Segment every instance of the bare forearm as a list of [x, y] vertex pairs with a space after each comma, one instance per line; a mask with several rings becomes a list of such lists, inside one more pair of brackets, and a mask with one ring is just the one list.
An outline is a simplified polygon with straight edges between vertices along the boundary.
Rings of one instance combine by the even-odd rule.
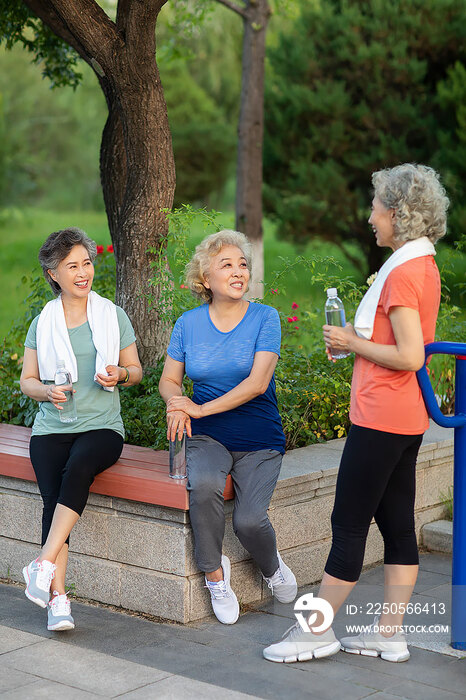
[[168, 379], [161, 377], [159, 384], [159, 392], [166, 404], [168, 400], [174, 396], [182, 396], [182, 387], [178, 384]]
[[[127, 387], [131, 386], [136, 385], [141, 381], [143, 375], [142, 368], [136, 365], [126, 365], [120, 369], [124, 370], [128, 370], [129, 377], [127, 382], [122, 385]], [[124, 379], [126, 375], [124, 372], [122, 379]]]
[[28, 377], [20, 380], [20, 387], [22, 392], [27, 396], [37, 401], [41, 402], [49, 400], [47, 394], [47, 385], [43, 384], [40, 380], [34, 377]]
[[231, 410], [239, 406], [244, 404], [262, 394], [266, 389], [256, 380], [249, 376], [234, 388], [223, 395], [202, 405], [201, 410], [203, 416], [207, 416]]
[[421, 367], [424, 361], [424, 356], [420, 351], [413, 352], [411, 348], [401, 349], [396, 345], [386, 345], [372, 342], [355, 335], [350, 338], [348, 345], [349, 350], [363, 357], [368, 360], [386, 368], [395, 370], [416, 371]]

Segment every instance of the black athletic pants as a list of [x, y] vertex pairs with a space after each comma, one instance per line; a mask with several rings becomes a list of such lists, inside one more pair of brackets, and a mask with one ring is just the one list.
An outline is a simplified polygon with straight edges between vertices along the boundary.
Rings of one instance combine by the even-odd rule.
[[334, 507], [331, 519], [332, 527], [332, 547], [324, 570], [332, 576], [350, 582], [357, 581], [362, 568], [367, 535], [373, 516], [384, 539], [384, 564], [416, 565], [419, 561], [414, 524], [414, 512], [416, 461], [423, 435], [399, 435], [353, 425], [350, 430], [341, 459], [337, 481]]
[[51, 434], [42, 436], [32, 436], [30, 443], [30, 457], [36, 476], [43, 503], [42, 530], [42, 546], [47, 538], [57, 503], [64, 505], [81, 515], [87, 502], [89, 491], [95, 476], [114, 464], [121, 455], [124, 440], [120, 434], [111, 429], [101, 429], [78, 433]]

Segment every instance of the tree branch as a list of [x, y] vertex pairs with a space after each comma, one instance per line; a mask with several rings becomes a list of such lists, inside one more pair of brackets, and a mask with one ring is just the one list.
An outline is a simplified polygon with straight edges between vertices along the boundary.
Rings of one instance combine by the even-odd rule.
[[230, 9], [246, 19], [247, 17], [247, 13], [245, 9], [230, 0], [218, 0], [216, 1]]
[[92, 65], [92, 59], [107, 68], [111, 63], [116, 49], [115, 44], [121, 42], [114, 23], [94, 0], [74, 0], [70, 2], [66, 0], [23, 0], [28, 7], [55, 33], [76, 49], [81, 57]]
[[126, 32], [126, 28], [132, 0], [118, 0], [117, 8], [116, 23], [117, 30], [123, 34], [123, 39]]
[[119, 0], [118, 4], [117, 19], [117, 29], [123, 33], [125, 43], [128, 49], [138, 61], [143, 60], [147, 58], [152, 61], [155, 51], [155, 30], [158, 15], [162, 7], [166, 4], [167, 0]]
[[61, 19], [50, 4], [41, 0], [23, 0], [24, 4], [55, 34], [73, 48], [85, 61], [90, 61], [84, 47], [76, 37], [71, 33], [66, 25]]

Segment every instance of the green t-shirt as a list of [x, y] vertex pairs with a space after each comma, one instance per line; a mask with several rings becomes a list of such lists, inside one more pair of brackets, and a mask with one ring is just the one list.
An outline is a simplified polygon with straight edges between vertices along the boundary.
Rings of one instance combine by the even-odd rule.
[[[33, 424], [32, 435], [43, 435], [68, 432], [77, 433], [100, 429], [109, 429], [114, 430], [124, 438], [124, 428], [120, 412], [119, 387], [115, 387], [113, 392], [105, 391], [101, 385], [94, 381], [96, 354], [96, 349], [93, 343], [91, 330], [88, 321], [75, 328], [68, 329], [71, 345], [77, 361], [78, 381], [73, 384], [77, 413], [77, 421], [71, 424], [62, 423], [59, 418], [59, 412], [51, 402], [39, 402], [39, 409]], [[135, 342], [135, 335], [130, 321], [124, 310], [117, 306], [116, 310], [120, 333], [120, 351]], [[32, 322], [28, 331], [25, 342], [26, 347], [37, 350], [36, 331], [39, 315]], [[49, 384], [53, 382], [43, 382]]]

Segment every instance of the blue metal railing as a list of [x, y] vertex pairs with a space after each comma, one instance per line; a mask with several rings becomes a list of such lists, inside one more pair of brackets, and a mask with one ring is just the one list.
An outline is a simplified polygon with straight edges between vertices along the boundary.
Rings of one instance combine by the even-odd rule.
[[443, 427], [454, 428], [454, 461], [453, 538], [452, 583], [451, 646], [456, 649], [466, 650], [466, 343], [435, 342], [425, 346], [426, 360], [432, 354], [447, 354], [456, 356], [455, 399], [455, 416], [446, 416], [441, 413], [427, 372], [426, 363], [417, 373], [417, 377], [429, 415], [437, 423]]

